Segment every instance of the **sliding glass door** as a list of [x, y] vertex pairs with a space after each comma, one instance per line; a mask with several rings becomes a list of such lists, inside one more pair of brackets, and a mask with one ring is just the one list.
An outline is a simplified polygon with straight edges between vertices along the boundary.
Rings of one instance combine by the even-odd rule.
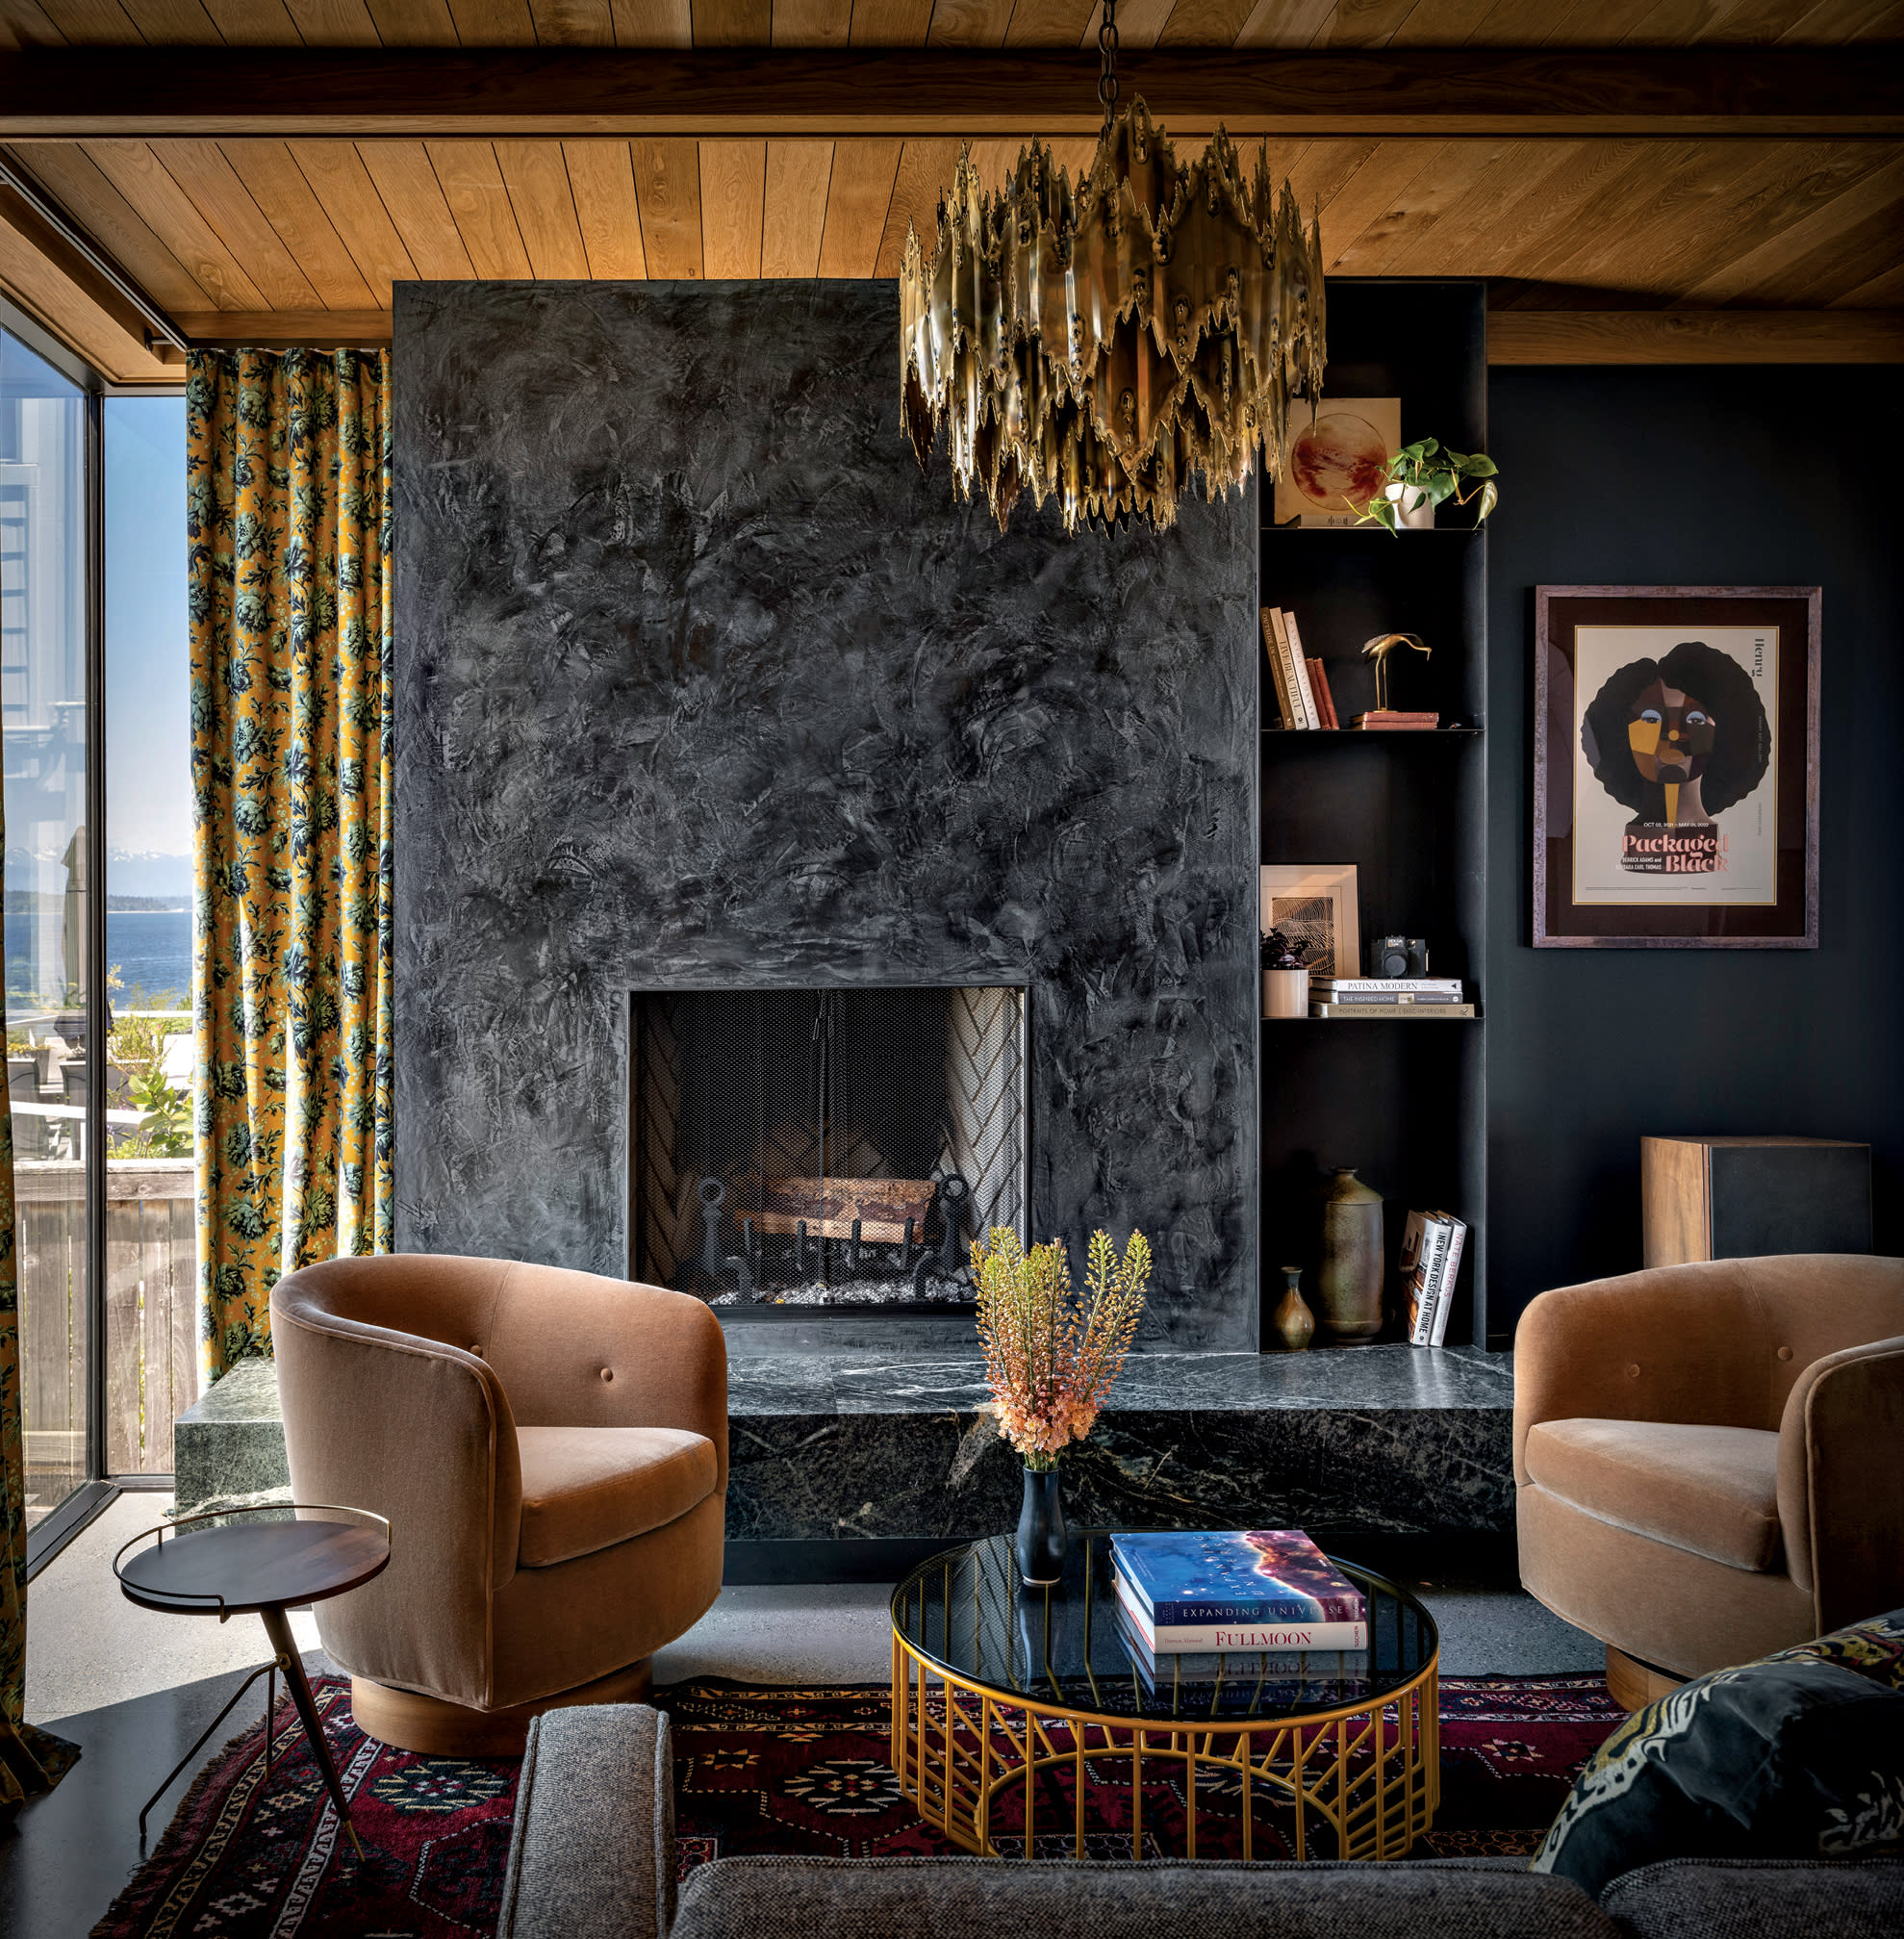
[[10, 332], [0, 332], [0, 730], [4, 731], [6, 1007], [8, 1094], [14, 1147], [19, 1324], [28, 1526], [32, 1529], [99, 1471], [94, 1449], [94, 1308], [88, 1184], [89, 1049], [95, 1035], [94, 903], [89, 836], [90, 483], [95, 404], [81, 386]]

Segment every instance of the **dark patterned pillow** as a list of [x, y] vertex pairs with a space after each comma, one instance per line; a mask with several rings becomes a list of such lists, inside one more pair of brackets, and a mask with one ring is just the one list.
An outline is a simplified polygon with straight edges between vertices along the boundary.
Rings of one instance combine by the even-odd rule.
[[1614, 1877], [1641, 1865], [1681, 1857], [1839, 1857], [1904, 1849], [1904, 1610], [1773, 1656], [1694, 1679], [1632, 1716], [1614, 1731], [1578, 1778], [1531, 1868], [1568, 1876], [1595, 1895]]

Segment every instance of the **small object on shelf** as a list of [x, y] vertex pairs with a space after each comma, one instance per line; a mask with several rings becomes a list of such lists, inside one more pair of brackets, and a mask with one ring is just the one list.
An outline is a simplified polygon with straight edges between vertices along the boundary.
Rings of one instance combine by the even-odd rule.
[[[1383, 490], [1369, 499], [1358, 523], [1379, 523], [1394, 534], [1403, 529], [1434, 529], [1435, 506], [1451, 497], [1459, 506], [1478, 498], [1476, 525], [1483, 523], [1498, 501], [1497, 467], [1483, 453], [1463, 454], [1442, 446], [1434, 438], [1426, 438], [1397, 449], [1387, 461]], [[1464, 494], [1460, 488], [1464, 480], [1471, 488]]]
[[1352, 529], [1362, 522], [1369, 505], [1390, 478], [1390, 463], [1400, 447], [1401, 401], [1399, 397], [1324, 397], [1307, 404], [1307, 422], [1304, 422], [1298, 406], [1292, 405], [1288, 429], [1288, 463], [1276, 480], [1272, 516], [1277, 526], [1299, 524], [1304, 528]]
[[1372, 939], [1368, 947], [1369, 977], [1374, 980], [1400, 981], [1427, 980], [1429, 967], [1428, 947], [1425, 939], [1386, 933]]
[[1375, 662], [1376, 707], [1371, 714], [1358, 715], [1358, 720], [1365, 721], [1394, 713], [1397, 719], [1416, 720], [1429, 719], [1431, 725], [1438, 720], [1438, 713], [1431, 717], [1418, 712], [1391, 710], [1388, 673], [1388, 659], [1397, 647], [1406, 647], [1420, 653], [1425, 659], [1432, 658], [1432, 650], [1416, 634], [1406, 632], [1390, 632], [1372, 637], [1362, 645], [1361, 655]]
[[1259, 617], [1284, 727], [1289, 730], [1315, 729], [1322, 726], [1321, 715], [1309, 684], [1307, 665], [1301, 653], [1299, 635], [1295, 634], [1292, 615], [1278, 607], [1263, 607]]
[[1322, 726], [1325, 730], [1340, 730], [1341, 724], [1335, 708], [1323, 661], [1315, 656], [1307, 660], [1311, 686], [1322, 713]]
[[1264, 864], [1259, 868], [1260, 931], [1281, 931], [1314, 977], [1333, 978], [1359, 967], [1360, 952], [1356, 865], [1313, 866]]
[[1445, 1212], [1432, 1211], [1425, 1213], [1410, 1212], [1403, 1251], [1407, 1332], [1411, 1345], [1439, 1347], [1444, 1341], [1467, 1225]]
[[1357, 980], [1311, 979], [1310, 1001], [1338, 1005], [1434, 1006], [1463, 1003], [1466, 999], [1465, 985], [1458, 980], [1399, 977]]
[[1307, 1016], [1310, 991], [1310, 972], [1282, 931], [1274, 931], [1261, 938], [1262, 1015], [1267, 1019], [1299, 1019]]
[[1368, 731], [1394, 730], [1433, 730], [1438, 727], [1439, 715], [1431, 713], [1408, 714], [1385, 710], [1373, 710], [1352, 716], [1351, 728]]
[[1320, 729], [1326, 726], [1309, 674], [1309, 664], [1306, 656], [1300, 633], [1293, 611], [1279, 608], [1279, 621], [1286, 645], [1296, 685], [1300, 693], [1307, 724], [1311, 729]]
[[1307, 1011], [1311, 1020], [1379, 1020], [1396, 1018], [1426, 1021], [1473, 1019], [1478, 1013], [1473, 1003], [1440, 1001], [1378, 1003], [1320, 1002], [1312, 999]]
[[1315, 1318], [1302, 1295], [1300, 1288], [1302, 1268], [1285, 1264], [1281, 1270], [1285, 1282], [1285, 1289], [1272, 1316], [1272, 1329], [1285, 1351], [1302, 1351], [1309, 1346], [1315, 1331]]
[[1324, 1329], [1337, 1340], [1370, 1340], [1381, 1332], [1383, 1321], [1384, 1237], [1382, 1195], [1360, 1182], [1354, 1167], [1337, 1167], [1323, 1206], [1318, 1317]]

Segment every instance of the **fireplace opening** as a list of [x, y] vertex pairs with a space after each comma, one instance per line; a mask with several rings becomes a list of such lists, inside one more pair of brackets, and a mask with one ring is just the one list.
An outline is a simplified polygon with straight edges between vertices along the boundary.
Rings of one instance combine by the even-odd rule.
[[632, 1276], [698, 1295], [717, 1308], [945, 1308], [973, 1302], [969, 1241], [996, 1225], [1024, 1230], [1027, 1131], [1024, 991], [1014, 986], [637, 992], [632, 1002]]

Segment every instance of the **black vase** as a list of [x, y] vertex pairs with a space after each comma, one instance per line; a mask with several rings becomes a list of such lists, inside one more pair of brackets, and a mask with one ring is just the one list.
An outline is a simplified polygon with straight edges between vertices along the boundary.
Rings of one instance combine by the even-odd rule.
[[1057, 1467], [1034, 1471], [1028, 1465], [1025, 1468], [1021, 1514], [1015, 1537], [1015, 1554], [1021, 1576], [1028, 1586], [1050, 1586], [1062, 1579], [1067, 1544], [1067, 1534], [1061, 1507]]

